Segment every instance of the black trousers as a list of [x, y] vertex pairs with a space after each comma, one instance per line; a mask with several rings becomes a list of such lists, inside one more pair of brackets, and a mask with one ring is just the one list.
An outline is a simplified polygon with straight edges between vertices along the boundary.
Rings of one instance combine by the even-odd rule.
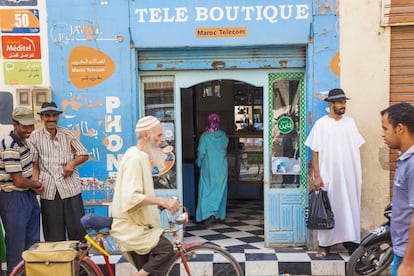
[[127, 252], [134, 262], [135, 267], [139, 270], [142, 268], [152, 276], [162, 276], [166, 275], [167, 270], [166, 264], [170, 261], [173, 254], [173, 245], [168, 239], [161, 235], [159, 243], [154, 247], [150, 253], [145, 255], [140, 255], [133, 251]]
[[45, 241], [63, 241], [68, 239], [71, 240], [83, 240], [86, 232], [80, 222], [80, 218], [85, 214], [81, 194], [66, 199], [62, 199], [57, 191], [54, 200], [49, 200], [41, 199], [41, 209], [43, 230]]

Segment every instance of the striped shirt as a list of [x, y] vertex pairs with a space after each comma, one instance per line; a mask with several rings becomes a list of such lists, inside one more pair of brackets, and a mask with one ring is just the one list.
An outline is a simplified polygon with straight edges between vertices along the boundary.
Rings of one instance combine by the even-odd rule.
[[0, 145], [0, 189], [7, 192], [16, 191], [23, 191], [28, 189], [17, 188], [14, 184], [12, 178], [12, 174], [21, 173], [23, 177], [31, 179], [32, 175], [32, 161], [33, 155], [28, 145], [24, 144], [11, 132], [8, 136], [1, 140]]
[[45, 186], [45, 190], [41, 195], [41, 199], [53, 200], [55, 197], [57, 191], [62, 199], [72, 197], [81, 193], [81, 185], [79, 173], [77, 167], [75, 169], [72, 175], [65, 178], [63, 174], [66, 164], [72, 160], [77, 156], [88, 155], [87, 151], [78, 138], [68, 129], [61, 127], [57, 127], [57, 133], [53, 139], [51, 135], [46, 129], [42, 128], [35, 130], [31, 135], [29, 139], [33, 146], [34, 162], [38, 162], [40, 171], [39, 179]]

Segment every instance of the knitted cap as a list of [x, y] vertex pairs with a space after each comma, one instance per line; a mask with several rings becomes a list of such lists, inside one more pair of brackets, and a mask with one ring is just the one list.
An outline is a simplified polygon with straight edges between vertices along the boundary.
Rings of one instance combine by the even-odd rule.
[[139, 119], [136, 125], [136, 132], [148, 131], [149, 130], [156, 126], [156, 125], [160, 123], [160, 121], [156, 118], [153, 116], [146, 116], [140, 119]]

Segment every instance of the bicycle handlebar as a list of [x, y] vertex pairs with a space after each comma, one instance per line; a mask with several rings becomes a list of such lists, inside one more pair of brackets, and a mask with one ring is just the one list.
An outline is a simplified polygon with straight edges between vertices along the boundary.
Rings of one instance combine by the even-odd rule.
[[188, 215], [189, 211], [188, 210], [184, 205], [180, 205], [180, 209], [181, 207], [183, 210], [182, 214], [179, 215], [174, 218], [176, 219], [173, 219], [173, 215], [171, 215], [171, 211], [167, 209], [164, 208], [160, 211], [165, 211], [167, 218], [168, 223], [172, 223], [178, 225], [180, 225], [188, 222]]

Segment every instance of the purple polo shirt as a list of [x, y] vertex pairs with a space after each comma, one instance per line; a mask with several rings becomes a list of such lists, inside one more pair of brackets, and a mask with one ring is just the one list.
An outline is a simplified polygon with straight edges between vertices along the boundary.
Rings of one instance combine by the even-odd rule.
[[397, 160], [397, 168], [395, 173], [393, 189], [392, 209], [391, 228], [391, 234], [394, 252], [397, 256], [402, 257], [404, 256], [407, 248], [410, 224], [411, 224], [414, 205], [414, 146], [411, 146], [408, 150], [399, 156]]

